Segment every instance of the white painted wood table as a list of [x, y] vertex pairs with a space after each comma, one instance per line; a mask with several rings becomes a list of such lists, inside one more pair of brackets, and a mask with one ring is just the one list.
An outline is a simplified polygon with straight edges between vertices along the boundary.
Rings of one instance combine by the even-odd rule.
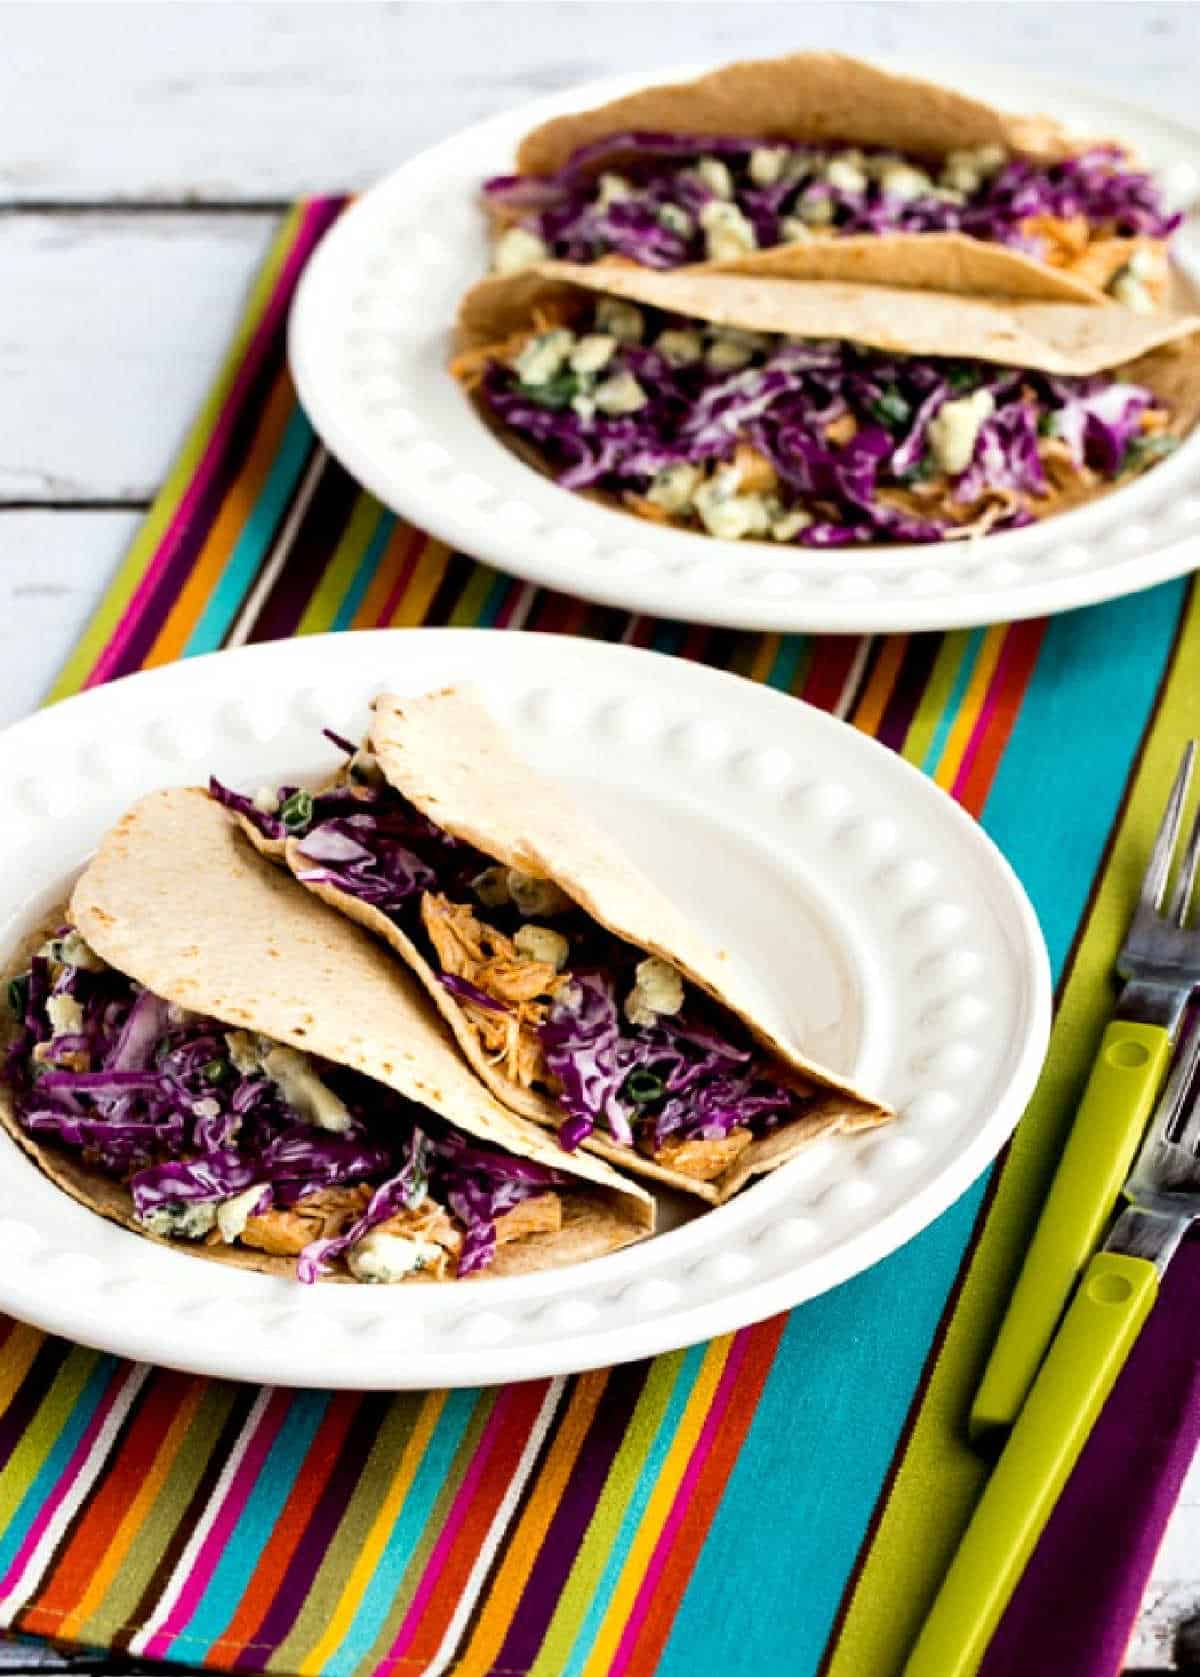
[[[0, 5], [0, 586], [0, 724], [34, 708], [94, 607], [205, 391], [281, 211], [301, 194], [361, 188], [406, 156], [469, 122], [557, 87], [623, 69], [822, 45], [873, 54], [904, 50], [1057, 70], [1194, 121], [1200, 7], [1175, 4], [874, 5], [603, 3], [458, 3], [419, 5]], [[1163, 1550], [1130, 1656], [1131, 1671], [1169, 1667], [1174, 1626], [1200, 1608], [1200, 1471], [1194, 1473]], [[56, 1657], [0, 1644], [0, 1671], [62, 1668]], [[90, 1659], [83, 1670], [132, 1671], [126, 1662]]]

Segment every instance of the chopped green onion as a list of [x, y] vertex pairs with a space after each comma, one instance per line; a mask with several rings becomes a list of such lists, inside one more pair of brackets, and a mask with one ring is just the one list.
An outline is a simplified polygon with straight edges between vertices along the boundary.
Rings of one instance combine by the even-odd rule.
[[24, 974], [14, 978], [9, 982], [7, 994], [9, 1007], [15, 1017], [19, 1020], [24, 1019], [29, 989], [29, 974]]
[[906, 471], [899, 474], [897, 481], [902, 485], [907, 486], [928, 481], [935, 473], [935, 463], [931, 455], [927, 454]]
[[1168, 433], [1159, 433], [1152, 435], [1143, 435], [1133, 438], [1127, 447], [1120, 466], [1119, 475], [1124, 475], [1141, 469], [1170, 453], [1179, 446], [1179, 439]]
[[1055, 412], [1049, 412], [1040, 416], [1037, 425], [1038, 436], [1051, 437], [1059, 435], [1059, 415]]
[[660, 1099], [666, 1092], [665, 1082], [660, 1076], [644, 1068], [636, 1068], [628, 1075], [622, 1092], [637, 1105], [645, 1105]]
[[946, 370], [945, 376], [947, 382], [954, 391], [970, 391], [976, 387], [978, 380], [978, 374], [972, 369], [961, 367], [951, 367]]
[[284, 802], [279, 811], [279, 818], [290, 831], [298, 832], [308, 827], [311, 822], [313, 814], [313, 801], [311, 793], [303, 789], [299, 789]]
[[906, 424], [911, 416], [911, 404], [894, 388], [883, 391], [879, 398], [869, 404], [869, 411], [884, 427], [890, 430], [898, 429]]
[[228, 1061], [218, 1058], [214, 1058], [202, 1067], [202, 1076], [208, 1084], [218, 1085], [228, 1080], [232, 1070]]
[[581, 389], [581, 379], [572, 372], [564, 372], [542, 384], [534, 386], [518, 382], [517, 387], [521, 395], [537, 405], [553, 409], [564, 409]]

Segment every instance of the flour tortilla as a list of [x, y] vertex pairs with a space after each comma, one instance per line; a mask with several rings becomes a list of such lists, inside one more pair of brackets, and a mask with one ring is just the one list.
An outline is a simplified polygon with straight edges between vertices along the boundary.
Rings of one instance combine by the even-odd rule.
[[[892, 72], [834, 52], [804, 52], [773, 59], [734, 63], [690, 82], [652, 87], [592, 109], [552, 119], [527, 134], [517, 150], [517, 169], [523, 175], [549, 174], [561, 169], [580, 146], [625, 133], [683, 133], [698, 136], [739, 136], [766, 141], [885, 148], [933, 162], [956, 150], [998, 144], [1015, 156], [1044, 164], [1059, 162], [1098, 143], [1070, 133], [1048, 116], [1017, 116], [932, 82]], [[960, 266], [969, 291], [1024, 297], [1034, 274], [1042, 274], [1046, 297], [1097, 303], [1107, 301], [1104, 287], [1135, 249], [1150, 247], [1165, 272], [1164, 241], [1119, 237], [1094, 242], [1114, 248], [1089, 254], [1072, 273], [988, 241], [961, 237]], [[943, 236], [890, 234], [825, 238], [751, 253], [737, 264], [747, 272], [779, 272], [789, 250], [857, 245], [853, 273], [811, 274], [807, 277], [854, 278], [896, 285], [929, 284], [916, 276], [938, 257], [918, 255], [914, 247]], [[618, 169], [638, 153], [636, 147], [626, 146], [598, 156], [588, 170]]]
[[[481, 1085], [422, 1000], [412, 979], [376, 945], [244, 845], [222, 809], [197, 789], [156, 792], [135, 806], [107, 837], [64, 908], [12, 958], [7, 976], [21, 972], [49, 929], [70, 922], [109, 964], [170, 1001], [359, 1071], [435, 1112], [461, 1132], [513, 1154], [552, 1166], [578, 1179], [579, 1191], [562, 1190], [563, 1229], [500, 1247], [487, 1275], [513, 1275], [581, 1261], [630, 1243], [652, 1230], [655, 1212], [650, 1195], [593, 1157], [568, 1156], [538, 1129], [507, 1110]], [[70, 1151], [33, 1141], [16, 1124], [9, 1090], [0, 1084], [0, 1123], [51, 1179], [87, 1207], [152, 1239], [135, 1220], [128, 1190], [87, 1167]], [[294, 1276], [295, 1260], [226, 1246], [212, 1247], [166, 1240], [173, 1249], [266, 1273]]]
[[[693, 983], [738, 1018], [773, 1062], [773, 1075], [812, 1099], [803, 1116], [769, 1137], [753, 1142], [727, 1172], [708, 1184], [658, 1164], [597, 1133], [584, 1146], [609, 1161], [717, 1204], [728, 1198], [752, 1176], [776, 1168], [819, 1135], [852, 1132], [881, 1124], [893, 1115], [888, 1107], [814, 1064], [763, 1024], [735, 964], [725, 952], [712, 950], [676, 906], [633, 869], [627, 857], [584, 819], [561, 789], [538, 775], [516, 755], [506, 735], [469, 690], [451, 689], [411, 701], [384, 695], [376, 701], [369, 741], [389, 782], [438, 825], [504, 864], [556, 882], [587, 913], [623, 940], [668, 959]], [[564, 1116], [554, 1100], [511, 1082], [484, 1058], [459, 1006], [415, 944], [380, 911], [324, 883], [307, 888], [377, 934], [416, 973], [480, 1079], [510, 1108], [543, 1127], [557, 1128]], [[299, 875], [309, 867], [295, 841], [287, 842], [287, 862]]]
[[584, 306], [586, 293], [616, 297], [714, 324], [805, 338], [843, 339], [885, 352], [917, 356], [962, 357], [1065, 375], [1082, 375], [1115, 369], [1163, 345], [1193, 338], [1200, 329], [1200, 315], [1193, 313], [1146, 315], [1054, 301], [1012, 301], [887, 285], [687, 270], [660, 271], [615, 264], [591, 266], [557, 262], [477, 285], [463, 298], [458, 319], [458, 348], [464, 351], [480, 349], [529, 328], [535, 309], [565, 315]]

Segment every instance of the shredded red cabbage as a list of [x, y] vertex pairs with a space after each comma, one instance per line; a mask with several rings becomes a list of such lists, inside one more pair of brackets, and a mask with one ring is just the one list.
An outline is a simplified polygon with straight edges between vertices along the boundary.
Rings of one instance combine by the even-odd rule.
[[[188, 1208], [210, 1208], [258, 1186], [251, 1214], [294, 1205], [319, 1190], [366, 1184], [374, 1190], [364, 1213], [336, 1238], [312, 1242], [298, 1258], [298, 1279], [311, 1283], [370, 1229], [431, 1191], [462, 1225], [463, 1243], [456, 1271], [461, 1276], [486, 1269], [495, 1254], [495, 1219], [532, 1194], [570, 1184], [566, 1175], [462, 1139], [437, 1118], [357, 1073], [315, 1061], [318, 1076], [349, 1110], [349, 1128], [333, 1133], [304, 1120], [262, 1070], [240, 1071], [224, 1024], [175, 1007], [111, 969], [68, 965], [58, 954], [38, 954], [9, 990], [17, 1027], [4, 1069], [19, 1124], [32, 1137], [80, 1152], [90, 1166], [128, 1185], [137, 1214], [152, 1228], [193, 1239], [213, 1223], [188, 1224]], [[54, 995], [69, 995], [80, 1005], [83, 1029], [55, 1034], [47, 1006]]]
[[[718, 158], [730, 172], [733, 204], [753, 228], [757, 249], [773, 246], [795, 236], [784, 222], [800, 218], [818, 201], [830, 207], [819, 230], [855, 233], [958, 231], [1044, 256], [1048, 246], [1030, 222], [1039, 215], [1067, 219], [1083, 216], [1096, 234], [1168, 238], [1182, 217], [1168, 214], [1152, 177], [1132, 166], [1117, 146], [1098, 146], [1057, 163], [1011, 160], [963, 193], [938, 188], [934, 180], [910, 197], [885, 189], [870, 163], [883, 158], [927, 172], [929, 161], [885, 151], [829, 145], [820, 148], [739, 137], [629, 132], [606, 136], [577, 150], [560, 170], [548, 176], [498, 176], [484, 183], [485, 198], [540, 238], [556, 258], [587, 262], [615, 253], [647, 267], [670, 268], [709, 256], [699, 213], [719, 197], [695, 170], [702, 156]], [[848, 148], [867, 163], [863, 187], [829, 184], [822, 165]], [[760, 148], [786, 152], [786, 160], [773, 183], [760, 185], [751, 174], [751, 155]], [[633, 191], [612, 196], [601, 187], [600, 172], [607, 161]]]
[[[1014, 490], [1033, 499], [1049, 492], [1038, 440], [1052, 434], [1066, 441], [1075, 465], [1109, 479], [1148, 463], [1135, 449], [1143, 414], [1155, 404], [1151, 391], [1105, 375], [1071, 379], [975, 361], [904, 357], [835, 342], [802, 342], [756, 334], [744, 368], [723, 371], [700, 356], [681, 366], [655, 347], [664, 331], [691, 330], [719, 343], [721, 331], [644, 308], [645, 342], [619, 344], [600, 375], [605, 380], [631, 374], [645, 400], [635, 411], [611, 416], [595, 409], [596, 379], [564, 369], [541, 386], [524, 383], [515, 367], [493, 360], [480, 385], [480, 398], [496, 417], [535, 446], [563, 487], [600, 489], [619, 497], [647, 497], [673, 466], [699, 467], [707, 480], [746, 443], [773, 467], [778, 483], [761, 502], [759, 527], [734, 531], [819, 547], [871, 541], [935, 542], [955, 533], [969, 515], [951, 510], [977, 501], [986, 491]], [[965, 469], [954, 475], [942, 470], [929, 428], [947, 404], [977, 393], [991, 404]], [[676, 521], [725, 533], [714, 517], [699, 512], [694, 499], [671, 512]], [[1012, 528], [1031, 521], [1030, 507], [1014, 499], [990, 527]], [[912, 489], [943, 484], [948, 492], [897, 505], [880, 492]], [[605, 330], [595, 315], [578, 325], [579, 335]], [[810, 520], [793, 531], [783, 521], [796, 511]]]
[[653, 1153], [669, 1141], [723, 1139], [737, 1126], [758, 1137], [796, 1113], [796, 1096], [767, 1077], [750, 1050], [731, 1041], [725, 1030], [686, 1012], [676, 1016], [659, 1015], [653, 1026], [633, 1026], [618, 1007], [613, 980], [604, 973], [573, 973], [571, 986], [556, 1001], [539, 1033], [549, 1071], [560, 1086], [559, 1103], [568, 1116], [559, 1133], [560, 1144], [570, 1151], [599, 1128], [619, 1141]]

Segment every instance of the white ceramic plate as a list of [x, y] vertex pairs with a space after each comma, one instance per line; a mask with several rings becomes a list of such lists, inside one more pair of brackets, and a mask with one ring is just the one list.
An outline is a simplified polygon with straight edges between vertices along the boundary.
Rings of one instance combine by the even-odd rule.
[[433, 1288], [313, 1287], [218, 1267], [142, 1240], [75, 1205], [0, 1135], [0, 1309], [72, 1338], [133, 1357], [219, 1375], [285, 1384], [390, 1388], [497, 1382], [601, 1365], [689, 1343], [785, 1309], [849, 1277], [912, 1237], [970, 1184], [1009, 1135], [1031, 1090], [1046, 1047], [1050, 990], [1045, 950], [1029, 904], [1005, 862], [976, 825], [922, 775], [851, 727], [761, 685], [653, 653], [549, 636], [428, 629], [306, 638], [195, 659], [115, 683], [36, 714], [1, 736], [0, 956], [60, 898], [100, 836], [136, 796], [160, 785], [203, 782], [211, 770], [235, 786], [308, 774], [331, 764], [321, 725], [354, 735], [366, 725], [368, 700], [385, 686], [411, 694], [470, 678], [534, 763], [562, 777], [651, 873], [756, 974], [777, 1023], [815, 1056], [897, 1104], [901, 1119], [868, 1137], [823, 1142], [722, 1208], [590, 1265], [530, 1277]]
[[[485, 428], [445, 369], [457, 297], [487, 269], [487, 251], [477, 197], [481, 180], [508, 167], [521, 135], [548, 116], [594, 104], [648, 83], [696, 73], [692, 66], [578, 87], [477, 125], [408, 161], [355, 203], [323, 241], [303, 276], [291, 319], [290, 354], [300, 398], [333, 454], [387, 505], [455, 546], [521, 577], [603, 603], [662, 616], [755, 629], [843, 632], [939, 628], [1036, 616], [1120, 595], [1188, 571], [1200, 558], [1200, 434], [1148, 475], [1100, 502], [1025, 529], [991, 536], [975, 544], [934, 544], [819, 551], [749, 542], [732, 543], [646, 523], [561, 489], [519, 461]], [[1083, 133], [1120, 134], [1158, 169], [1172, 203], [1191, 204], [1200, 190], [1200, 132], [1096, 93], [993, 67], [934, 66], [900, 65], [1018, 109], [1048, 108]], [[1200, 248], [1187, 230], [1178, 239], [1181, 261], [1200, 273]]]

